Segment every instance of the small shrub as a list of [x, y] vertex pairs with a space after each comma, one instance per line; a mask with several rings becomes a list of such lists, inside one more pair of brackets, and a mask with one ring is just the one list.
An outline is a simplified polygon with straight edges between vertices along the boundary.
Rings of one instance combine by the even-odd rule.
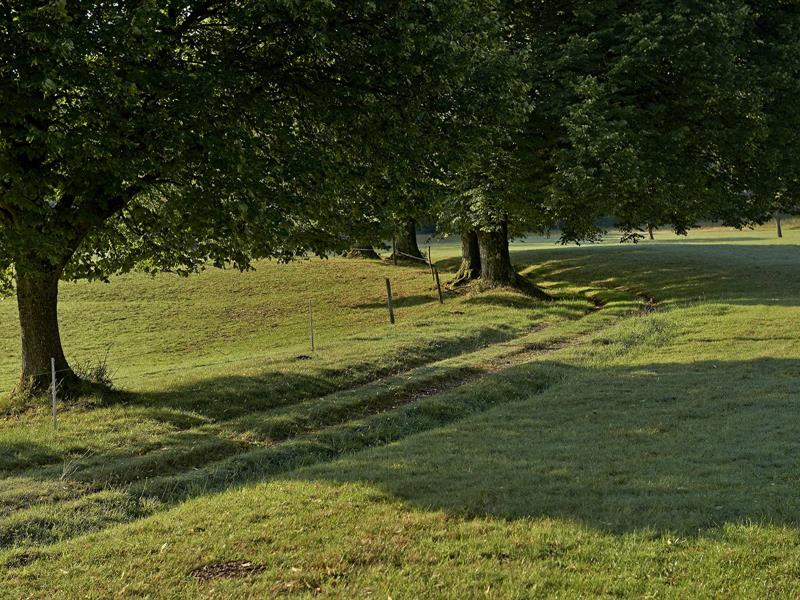
[[114, 374], [108, 364], [108, 353], [100, 360], [95, 362], [91, 361], [78, 362], [74, 365], [73, 369], [75, 373], [81, 380], [108, 388], [113, 390], [113, 376]]

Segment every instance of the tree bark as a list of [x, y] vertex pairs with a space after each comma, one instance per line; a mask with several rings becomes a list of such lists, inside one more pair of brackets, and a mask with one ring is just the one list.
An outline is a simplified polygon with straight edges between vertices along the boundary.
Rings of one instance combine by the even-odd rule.
[[648, 224], [647, 228], [650, 240], [654, 240], [654, 227], [652, 224]]
[[775, 218], [777, 229], [777, 235], [778, 239], [783, 237], [782, 232], [782, 226], [781, 219], [780, 215], [776, 215]]
[[462, 254], [462, 258], [460, 267], [450, 285], [455, 286], [464, 284], [479, 278], [481, 274], [481, 265], [480, 250], [477, 233], [473, 230], [461, 234]]
[[407, 259], [411, 256], [417, 258], [424, 258], [419, 248], [416, 233], [416, 221], [412, 218], [408, 218], [403, 221], [402, 225], [398, 230], [396, 236], [396, 244], [395, 249], [398, 254], [400, 259]]
[[51, 358], [55, 359], [58, 380], [70, 384], [78, 380], [65, 358], [60, 337], [57, 311], [58, 289], [61, 270], [46, 263], [38, 269], [28, 269], [21, 265], [16, 266], [16, 287], [21, 335], [22, 357], [21, 377], [12, 395], [17, 396], [29, 396], [43, 394], [49, 389], [51, 381]]
[[481, 279], [483, 284], [490, 287], [496, 286], [515, 285], [517, 281], [517, 276], [510, 259], [507, 221], [504, 220], [498, 229], [490, 231], [479, 230], [477, 234], [480, 251], [481, 273]]

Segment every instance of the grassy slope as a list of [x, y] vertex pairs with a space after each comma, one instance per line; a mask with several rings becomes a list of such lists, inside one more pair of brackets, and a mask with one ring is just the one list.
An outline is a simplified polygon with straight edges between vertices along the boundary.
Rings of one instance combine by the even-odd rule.
[[[796, 420], [800, 334], [794, 330], [798, 318], [795, 231], [777, 245], [765, 233], [707, 232], [701, 245], [676, 244], [668, 239], [635, 247], [520, 249], [514, 259], [530, 265], [530, 273], [564, 291], [623, 287], [633, 293], [647, 293], [659, 299], [664, 311], [626, 319], [632, 305], [622, 293], [605, 292], [606, 308], [579, 320], [559, 320], [585, 311], [586, 302], [524, 307], [524, 300], [507, 293], [485, 304], [475, 298], [460, 298], [439, 309], [435, 304], [408, 306], [407, 330], [391, 334], [409, 348], [427, 348], [421, 361], [458, 356], [346, 394], [333, 394], [326, 401], [301, 403], [319, 392], [381, 376], [399, 362], [375, 307], [375, 322], [313, 362], [289, 360], [241, 372], [227, 383], [240, 390], [215, 408], [213, 396], [228, 388], [194, 374], [190, 385], [171, 376], [134, 378], [152, 366], [155, 356], [125, 365], [138, 387], [127, 405], [72, 412], [53, 441], [41, 415], [2, 425], [0, 445], [8, 445], [5, 481], [0, 480], [0, 539], [21, 547], [1, 553], [1, 590], [9, 596], [263, 596], [266, 592], [380, 597], [527, 597], [536, 595], [796, 595], [800, 502], [796, 496], [800, 423]], [[187, 575], [194, 568], [209, 562], [245, 559], [264, 566], [264, 573], [246, 578], [201, 583]], [[190, 444], [220, 444], [211, 454], [227, 454], [239, 462], [208, 471], [208, 456], [189, 453]], [[232, 355], [245, 355], [267, 338], [240, 334], [219, 347]], [[60, 538], [155, 513], [131, 524], [47, 546]], [[302, 384], [281, 388], [282, 401], [263, 398], [279, 380], [294, 375]], [[159, 474], [156, 494], [135, 488], [150, 468]], [[377, 359], [369, 375], [350, 373], [367, 351]], [[305, 371], [314, 371], [317, 384], [293, 398], [294, 389], [306, 389]], [[455, 336], [453, 344], [430, 348], [444, 330]], [[329, 423], [321, 416], [345, 404], [348, 408]], [[221, 493], [233, 483], [271, 479]], [[200, 467], [202, 476], [185, 485], [187, 472]], [[525, 333], [530, 326], [548, 319], [550, 328]], [[196, 497], [173, 509], [164, 510], [177, 498]], [[130, 279], [143, 293], [154, 283]], [[324, 275], [306, 293], [321, 293]], [[172, 348], [157, 356], [165, 362], [177, 354]], [[183, 460], [163, 460], [174, 447]], [[193, 413], [193, 397], [209, 398]], [[353, 293], [345, 283], [331, 297]], [[142, 471], [135, 458], [154, 458]], [[159, 384], [172, 390], [162, 395], [153, 391]], [[77, 458], [62, 464], [64, 452]]]
[[[90, 409], [60, 410], [58, 434], [51, 433], [46, 407], [0, 421], [0, 549], [38, 546], [158, 512], [180, 500], [216, 490], [428, 428], [483, 407], [482, 403], [431, 419], [409, 419], [399, 408], [441, 388], [479, 377], [491, 364], [513, 359], [526, 343], [547, 343], [553, 336], [546, 326], [565, 320], [575, 322], [594, 308], [590, 302], [563, 289], [564, 298], [546, 306], [516, 292], [500, 290], [485, 294], [449, 294], [444, 307], [437, 302], [428, 270], [366, 261], [330, 260], [285, 265], [263, 264], [253, 273], [211, 271], [188, 280], [131, 276], [109, 285], [64, 285], [62, 319], [72, 356], [85, 357], [100, 348], [99, 332], [116, 343], [108, 358], [124, 391], [105, 399], [89, 399]], [[391, 276], [395, 288], [397, 325], [390, 327], [382, 297], [384, 275]], [[221, 331], [240, 331], [214, 350], [200, 342], [215, 325]], [[307, 302], [314, 302], [317, 350], [309, 360]], [[17, 338], [10, 304], [6, 304], [6, 342], [15, 353]], [[352, 431], [354, 419], [372, 419], [371, 436]], [[76, 315], [90, 315], [92, 326]], [[177, 339], [195, 352], [178, 348]]]

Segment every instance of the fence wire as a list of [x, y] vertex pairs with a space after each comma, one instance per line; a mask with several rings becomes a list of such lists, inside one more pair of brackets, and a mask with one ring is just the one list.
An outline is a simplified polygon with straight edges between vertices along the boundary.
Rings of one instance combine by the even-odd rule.
[[[275, 356], [274, 352], [270, 354], [263, 354], [241, 358], [234, 358], [154, 370], [136, 374], [128, 374], [120, 376], [112, 376], [113, 382], [136, 380], [144, 379], [150, 377], [235, 364], [261, 363], [272, 364], [287, 360], [292, 360], [292, 356]], [[298, 312], [303, 313], [283, 320], [272, 325], [284, 327], [309, 326], [309, 347], [311, 335], [311, 325], [310, 318], [305, 309], [299, 307]], [[395, 251], [400, 255], [423, 262], [432, 269], [436, 269], [428, 260], [401, 252]], [[140, 353], [115, 357], [116, 361], [124, 362], [139, 357]], [[33, 373], [32, 377], [52, 376], [53, 370]], [[73, 372], [73, 368], [68, 367], [55, 370], [56, 375]], [[319, 319], [315, 312], [314, 319], [314, 338], [316, 338], [316, 325]], [[306, 355], [301, 354], [293, 358], [311, 358]], [[375, 250], [371, 248], [353, 248], [357, 250]], [[275, 311], [279, 314], [288, 315], [287, 311]], [[57, 382], [57, 389], [62, 384], [63, 378]], [[309, 348], [310, 352], [315, 353], [315, 349]], [[105, 357], [108, 358], [110, 348]], [[276, 349], [279, 353], [282, 349]]]

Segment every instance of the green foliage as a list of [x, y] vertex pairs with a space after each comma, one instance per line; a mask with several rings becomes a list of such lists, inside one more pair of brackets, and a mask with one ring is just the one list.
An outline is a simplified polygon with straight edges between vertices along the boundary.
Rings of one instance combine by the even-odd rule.
[[196, 0], [115, 4], [69, 0], [53, 5], [29, 0], [0, 6], [0, 273], [13, 263], [23, 308], [22, 377], [16, 395], [41, 393], [49, 384], [42, 374], [54, 356], [59, 370], [70, 371], [58, 334], [55, 291], [58, 279], [103, 279], [138, 268], [151, 273], [169, 271], [185, 275], [209, 265], [247, 269], [255, 257], [287, 261], [299, 255], [342, 250], [386, 219], [388, 198], [411, 197], [407, 191], [447, 177], [458, 165], [464, 148], [483, 131], [487, 107], [502, 106], [507, 83], [483, 59], [503, 47], [492, 0], [437, 0], [423, 4], [403, 2], [236, 2]]
[[101, 278], [139, 266], [149, 270], [193, 271], [208, 261], [246, 266], [252, 256], [284, 258], [337, 246], [351, 221], [352, 206], [371, 199], [370, 189], [444, 168], [450, 153], [442, 134], [477, 123], [477, 108], [452, 111], [467, 95], [478, 103], [482, 90], [464, 83], [475, 79], [476, 51], [493, 36], [491, 2], [442, 0], [420, 6], [403, 3], [269, 3], [175, 2], [113, 5], [103, 3], [67, 2], [45, 5], [32, 1], [3, 5], [0, 23], [0, 100], [0, 168], [4, 174], [0, 196], [0, 249], [12, 262], [36, 268], [44, 261], [71, 278]]
[[800, 150], [797, 132], [800, 127], [800, 32], [800, 7], [796, 3], [777, 0], [765, 2], [750, 2], [753, 18], [750, 25], [748, 61], [755, 79], [762, 90], [765, 134], [752, 158], [754, 164], [753, 191], [766, 211], [795, 214], [800, 210], [800, 163], [796, 158]]
[[[759, 130], [759, 89], [752, 86], [747, 69], [740, 66], [749, 14], [743, 2], [724, 0], [699, 4], [676, 2], [665, 5], [647, 4], [632, 11], [615, 2], [599, 10], [581, 10], [576, 18], [579, 34], [569, 39], [570, 57], [566, 60], [573, 96], [563, 119], [568, 144], [556, 153], [559, 169], [552, 185], [555, 200], [569, 211], [584, 215], [576, 227], [565, 226], [567, 237], [579, 237], [599, 213], [614, 214], [623, 227], [631, 229], [642, 223], [670, 223], [680, 233], [700, 219], [727, 218], [733, 224], [749, 221], [746, 170]], [[604, 64], [599, 73], [591, 68], [595, 64]], [[593, 3], [577, 3], [585, 8]]]
[[4, 268], [0, 266], [0, 298], [12, 295], [13, 294], [14, 288], [13, 282], [14, 278], [13, 270], [10, 266]]
[[[736, 226], [765, 219], [764, 203], [754, 193], [761, 179], [773, 179], [772, 175], [754, 170], [764, 142], [766, 120], [781, 121], [776, 109], [767, 75], [771, 69], [753, 69], [751, 53], [764, 51], [785, 79], [788, 93], [798, 63], [793, 25], [770, 27], [770, 40], [755, 40], [752, 31], [760, 20], [781, 21], [783, 12], [795, 14], [789, 5], [760, 15], [743, 0], [717, 0], [703, 3], [677, 2], [633, 4], [619, 0], [600, 2], [577, 0], [566, 2], [506, 2], [502, 13], [512, 47], [525, 59], [522, 77], [529, 90], [529, 109], [523, 127], [509, 129], [511, 140], [496, 147], [489, 158], [468, 173], [466, 185], [479, 191], [466, 198], [467, 211], [478, 226], [496, 227], [501, 219], [510, 216], [513, 232], [546, 230], [558, 225], [564, 241], [592, 240], [599, 234], [598, 217], [613, 214], [626, 235], [635, 237], [642, 224], [669, 224], [680, 233], [702, 220], [718, 219]], [[775, 143], [772, 152], [791, 162], [796, 153], [780, 151]], [[791, 106], [796, 94], [787, 93], [785, 107]]]

